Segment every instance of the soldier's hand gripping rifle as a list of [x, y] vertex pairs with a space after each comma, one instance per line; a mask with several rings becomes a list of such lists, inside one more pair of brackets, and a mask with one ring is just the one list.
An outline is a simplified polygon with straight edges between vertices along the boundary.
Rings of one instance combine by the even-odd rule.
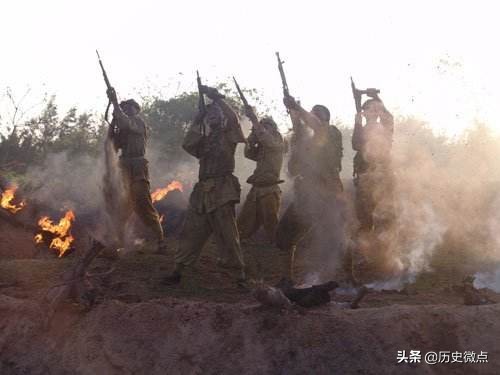
[[373, 88], [369, 88], [365, 90], [361, 90], [357, 89], [351, 76], [351, 87], [355, 103], [357, 113], [360, 113], [362, 109], [361, 107], [361, 103], [362, 95], [365, 94], [370, 97], [373, 98], [380, 100], [378, 96], [381, 90]]

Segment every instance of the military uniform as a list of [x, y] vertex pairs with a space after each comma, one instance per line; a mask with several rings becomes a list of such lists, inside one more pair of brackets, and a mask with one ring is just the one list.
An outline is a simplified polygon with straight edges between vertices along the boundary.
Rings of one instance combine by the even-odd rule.
[[284, 274], [292, 280], [296, 245], [312, 230], [318, 231], [318, 237], [324, 239], [324, 243], [334, 246], [337, 239], [336, 228], [331, 228], [332, 223], [337, 223], [339, 211], [336, 205], [338, 201], [338, 194], [342, 192], [343, 188], [339, 173], [341, 169], [342, 147], [342, 134], [335, 126], [329, 126], [323, 134], [307, 138], [303, 133], [296, 136], [292, 145], [292, 154], [288, 165], [289, 173], [295, 177], [294, 184], [294, 202], [289, 205], [279, 223], [277, 233], [277, 246], [287, 254], [287, 259], [284, 265]]
[[224, 119], [224, 125], [212, 131], [206, 136], [200, 130], [200, 126], [197, 122], [193, 123], [184, 140], [183, 147], [187, 152], [199, 159], [199, 181], [194, 187], [190, 197], [188, 211], [184, 226], [180, 235], [179, 246], [175, 256], [176, 267], [174, 272], [180, 274], [184, 268], [194, 265], [210, 235], [214, 234], [220, 252], [234, 263], [229, 265], [236, 269], [239, 274], [239, 278], [244, 278], [244, 264], [235, 216], [235, 204], [239, 203], [241, 189], [238, 179], [233, 174], [235, 166], [235, 151], [237, 143], [244, 142], [244, 138], [239, 122], [235, 120]]
[[283, 136], [276, 130], [268, 130], [262, 126], [258, 129], [254, 129], [248, 138], [244, 153], [246, 157], [257, 162], [256, 168], [253, 174], [249, 177], [247, 181], [252, 187], [248, 195], [238, 218], [238, 225], [242, 240], [251, 237], [259, 228], [262, 224], [266, 233], [269, 242], [274, 243], [275, 239], [276, 229], [278, 224], [281, 199], [281, 189], [279, 188], [281, 167], [283, 162], [284, 146]]
[[159, 220], [159, 216], [153, 205], [150, 192], [150, 188], [148, 168], [148, 161], [144, 158], [145, 153], [147, 134], [146, 126], [143, 120], [137, 116], [128, 116], [120, 111], [114, 111], [113, 118], [111, 125], [112, 129], [116, 129], [113, 135], [113, 143], [116, 150], [121, 150], [119, 164], [124, 182], [123, 185], [126, 191], [126, 204], [120, 208], [120, 223], [121, 233], [119, 233], [119, 239], [123, 244], [124, 236], [123, 230], [127, 221], [133, 211], [147, 228], [151, 231], [158, 243], [163, 241], [164, 234]]
[[380, 123], [368, 124], [364, 126], [356, 121], [352, 139], [352, 147], [357, 152], [354, 159], [354, 180], [356, 188], [356, 199], [355, 204], [357, 217], [362, 231], [371, 231], [378, 226], [384, 227], [391, 222], [393, 214], [392, 204], [394, 183], [390, 155], [392, 145], [393, 127], [393, 117], [388, 111], [384, 111], [380, 117]]

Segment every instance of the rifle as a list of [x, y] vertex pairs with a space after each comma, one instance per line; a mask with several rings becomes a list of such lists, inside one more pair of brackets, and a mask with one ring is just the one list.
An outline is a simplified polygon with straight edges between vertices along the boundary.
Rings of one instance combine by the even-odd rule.
[[361, 95], [360, 90], [357, 89], [351, 76], [350, 78], [351, 82], [351, 87], [355, 103], [356, 111], [357, 113], [361, 112]]
[[[286, 78], [283, 67], [283, 65], [285, 62], [280, 59], [279, 52], [276, 52], [276, 56], [278, 61], [278, 68], [281, 78], [283, 90], [283, 93], [284, 97], [289, 97], [290, 95], [288, 86]], [[292, 118], [292, 123], [293, 131], [297, 134], [299, 138], [303, 135], [302, 127], [301, 125], [300, 127], [298, 122]], [[290, 114], [290, 112], [288, 108], [287, 109], [287, 113]], [[298, 100], [297, 103], [301, 103]]]
[[[96, 48], [96, 52], [98, 59], [99, 65], [100, 65], [105, 83], [108, 90], [111, 89], [112, 89], [112, 87], [109, 81], [106, 71], [104, 67], [98, 51]], [[108, 103], [106, 108], [105, 115], [104, 117], [106, 122], [109, 124], [108, 118], [109, 110], [111, 103], [110, 99], [109, 101], [108, 99]]]
[[[241, 100], [246, 108], [249, 108], [250, 106], [245, 96], [236, 80], [234, 76], [233, 75], [233, 80], [235, 84], [237, 90]], [[252, 109], [252, 114], [250, 120], [253, 122], [258, 120], [255, 114]]]
[[241, 100], [243, 102], [244, 106], [249, 106], [248, 102], [236, 80], [234, 76], [233, 75], [233, 80], [235, 84], [237, 90]]
[[[202, 92], [202, 84], [200, 76], [198, 70], [196, 71], [197, 77], [197, 82], [199, 97], [198, 107], [199, 111], [202, 115], [202, 117], [205, 115], [206, 111], [206, 105], [204, 95]], [[203, 136], [206, 133], [204, 124], [202, 119], [200, 123], [200, 130]]]
[[279, 54], [279, 52], [276, 52], [276, 54], [278, 62], [278, 68], [280, 73], [282, 84], [283, 89], [283, 93], [285, 97], [290, 96], [289, 91], [288, 85], [286, 79], [286, 78], [283, 67], [284, 61], [281, 60]]
[[361, 99], [363, 94], [367, 95], [370, 97], [374, 98], [378, 98], [378, 94], [380, 93], [380, 89], [370, 88], [363, 90], [357, 89], [351, 75], [350, 80], [351, 78], [351, 87], [355, 103], [356, 109], [358, 113], [362, 111], [361, 104]]

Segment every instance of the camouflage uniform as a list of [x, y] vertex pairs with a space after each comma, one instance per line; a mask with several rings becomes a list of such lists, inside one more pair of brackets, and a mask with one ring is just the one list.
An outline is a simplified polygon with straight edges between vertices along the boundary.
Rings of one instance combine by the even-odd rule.
[[219, 250], [226, 258], [234, 260], [232, 265], [239, 273], [239, 278], [244, 278], [244, 262], [240, 247], [239, 235], [235, 217], [235, 204], [239, 203], [241, 189], [238, 179], [233, 174], [235, 166], [235, 151], [237, 143], [244, 142], [244, 137], [236, 116], [236, 120], [224, 119], [224, 126], [211, 131], [209, 135], [203, 135], [197, 122], [193, 123], [184, 140], [183, 147], [187, 152], [199, 159], [199, 181], [194, 187], [190, 197], [188, 211], [184, 226], [180, 235], [179, 246], [175, 256], [176, 272], [180, 274], [184, 268], [194, 265], [210, 235], [214, 234]]
[[238, 225], [242, 239], [250, 238], [263, 224], [268, 240], [273, 244], [275, 240], [276, 229], [278, 224], [281, 199], [281, 191], [278, 185], [280, 182], [280, 173], [283, 161], [284, 147], [284, 143], [283, 138], [277, 129], [274, 131], [261, 127], [260, 130], [254, 129], [248, 139], [244, 152], [246, 157], [257, 162], [256, 168], [253, 174], [249, 177], [247, 181], [252, 187], [248, 195], [238, 218]]
[[127, 201], [124, 207], [120, 207], [120, 227], [119, 240], [123, 242], [124, 238], [124, 226], [133, 211], [148, 229], [152, 232], [158, 243], [162, 241], [164, 236], [157, 212], [153, 205], [150, 192], [150, 188], [148, 168], [148, 161], [144, 158], [145, 153], [147, 134], [146, 126], [143, 120], [137, 116], [128, 116], [120, 111], [114, 111], [111, 127], [116, 130], [113, 136], [113, 142], [116, 150], [121, 150], [119, 162], [123, 178]]
[[294, 202], [289, 205], [279, 223], [277, 233], [277, 246], [288, 254], [284, 267], [284, 273], [288, 278], [293, 279], [294, 258], [297, 244], [313, 229], [321, 232], [320, 236], [324, 238], [332, 236], [330, 243], [333, 247], [335, 240], [335, 228], [329, 227], [330, 223], [338, 221], [333, 217], [339, 213], [336, 205], [338, 198], [338, 194], [342, 192], [343, 188], [339, 173], [341, 169], [342, 147], [342, 134], [335, 126], [329, 126], [324, 135], [307, 138], [301, 134], [296, 134], [292, 146], [292, 153], [288, 166], [289, 173], [295, 177], [294, 184]]
[[390, 155], [392, 145], [393, 127], [393, 116], [386, 110], [380, 115], [380, 123], [362, 126], [360, 122], [356, 121], [352, 139], [352, 147], [357, 152], [354, 159], [354, 180], [356, 188], [356, 199], [355, 204], [357, 217], [362, 231], [371, 231], [378, 226], [384, 227], [391, 222], [393, 214], [392, 203], [393, 185], [394, 187]]

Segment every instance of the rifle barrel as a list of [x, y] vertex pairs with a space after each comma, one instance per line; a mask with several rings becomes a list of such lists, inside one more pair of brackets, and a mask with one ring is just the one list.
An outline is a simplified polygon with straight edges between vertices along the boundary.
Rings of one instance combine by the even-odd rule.
[[100, 65], [105, 83], [108, 89], [109, 89], [112, 87], [109, 80], [106, 72], [99, 54], [98, 50], [96, 48], [96, 52], [98, 59], [99, 65]]
[[248, 106], [248, 102], [246, 98], [234, 76], [233, 75], [233, 80], [235, 84], [237, 90], [240, 97], [240, 98], [245, 106]]
[[283, 90], [285, 96], [289, 96], [289, 91], [287, 82], [283, 67], [284, 61], [282, 61], [279, 55], [279, 52], [276, 52], [276, 54], [278, 62], [278, 67], [280, 74], [282, 82]]
[[198, 106], [200, 111], [205, 112], [206, 108], [205, 99], [201, 89], [202, 85], [201, 79], [198, 70], [196, 70], [197, 79], [197, 83], [199, 95], [199, 101]]

